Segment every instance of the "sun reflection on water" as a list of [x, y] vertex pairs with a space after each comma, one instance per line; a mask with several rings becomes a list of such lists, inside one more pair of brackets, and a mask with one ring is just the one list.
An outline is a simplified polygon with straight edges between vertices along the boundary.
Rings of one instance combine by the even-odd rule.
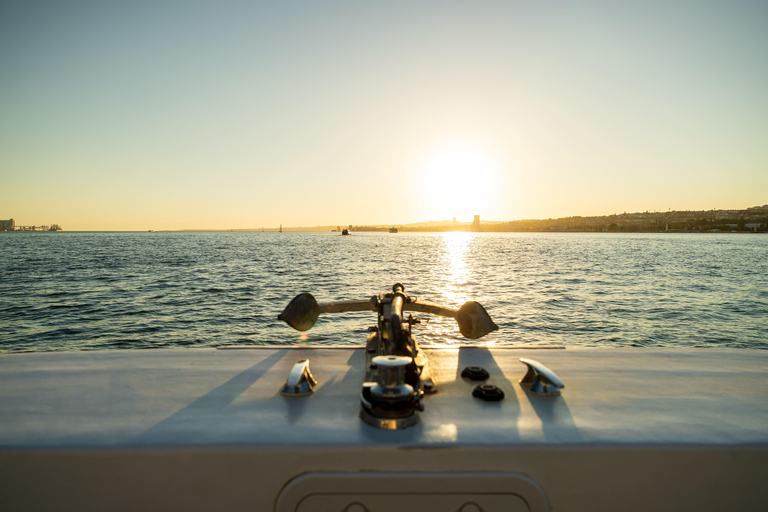
[[[459, 232], [443, 233], [440, 241], [438, 259], [433, 271], [433, 279], [441, 284], [439, 297], [433, 297], [435, 301], [453, 308], [458, 308], [470, 299], [473, 269], [470, 260], [472, 243], [474, 237], [473, 233]], [[426, 340], [442, 344], [460, 343], [463, 339], [459, 333], [456, 321], [452, 318], [430, 317], [429, 334], [425, 336]]]
[[461, 232], [453, 232], [443, 234], [441, 245], [442, 266], [445, 270], [443, 280], [445, 284], [444, 291], [444, 299], [448, 304], [458, 306], [468, 300], [467, 287], [470, 275], [470, 266], [467, 261], [470, 244], [473, 234]]

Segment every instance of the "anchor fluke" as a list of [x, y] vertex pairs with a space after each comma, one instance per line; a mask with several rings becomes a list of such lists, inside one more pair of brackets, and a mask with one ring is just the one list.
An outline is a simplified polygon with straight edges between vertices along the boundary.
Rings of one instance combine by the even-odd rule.
[[458, 311], [456, 318], [461, 334], [465, 337], [471, 339], [478, 339], [493, 331], [498, 330], [498, 326], [493, 321], [485, 309], [480, 303], [473, 301], [468, 301]]
[[312, 328], [316, 321], [320, 313], [320, 309], [318, 303], [312, 294], [308, 293], [302, 293], [294, 298], [277, 318], [284, 321], [293, 328], [300, 331], [306, 331]]

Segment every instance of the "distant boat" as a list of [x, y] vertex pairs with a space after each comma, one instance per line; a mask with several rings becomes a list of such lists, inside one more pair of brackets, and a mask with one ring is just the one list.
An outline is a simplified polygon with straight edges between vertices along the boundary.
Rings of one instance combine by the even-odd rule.
[[398, 233], [398, 229], [396, 227], [392, 227], [389, 229], [389, 233]]
[[282, 226], [280, 223], [279, 232], [281, 233], [283, 232], [282, 227]]
[[341, 234], [344, 235], [350, 235], [350, 231], [347, 229], [343, 229]]

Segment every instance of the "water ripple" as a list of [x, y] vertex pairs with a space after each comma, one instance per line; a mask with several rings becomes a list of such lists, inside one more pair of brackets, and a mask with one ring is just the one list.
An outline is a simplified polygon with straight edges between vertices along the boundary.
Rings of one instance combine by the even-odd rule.
[[[471, 299], [483, 303], [501, 329], [478, 341], [495, 345], [633, 346], [638, 347], [679, 346], [699, 347], [768, 348], [768, 238], [760, 235], [530, 234], [420, 234], [356, 233], [349, 237], [329, 233], [0, 233], [0, 352], [197, 346], [323, 344], [361, 344], [376, 317], [366, 313], [322, 316], [313, 329], [302, 336], [275, 319], [277, 314], [298, 292], [311, 292], [321, 301], [358, 300], [389, 290], [394, 282], [403, 282], [410, 295], [456, 307]], [[453, 320], [432, 317], [429, 323], [415, 329], [424, 345], [469, 343], [459, 333]]]

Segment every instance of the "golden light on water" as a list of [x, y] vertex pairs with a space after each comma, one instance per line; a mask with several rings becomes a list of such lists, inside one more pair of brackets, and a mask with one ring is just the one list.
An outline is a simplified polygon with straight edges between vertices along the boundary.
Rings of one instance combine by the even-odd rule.
[[[440, 262], [435, 268], [434, 281], [442, 283], [441, 290], [441, 297], [436, 301], [451, 307], [458, 308], [468, 300], [472, 300], [469, 296], [468, 284], [471, 280], [471, 267], [468, 261], [472, 240], [475, 235], [465, 232], [450, 232], [442, 234], [439, 256]], [[430, 322], [430, 334], [443, 343], [449, 341], [448, 337], [460, 335], [455, 320], [446, 318], [432, 318]]]
[[[477, 234], [469, 232], [450, 232], [442, 234], [440, 248], [442, 272], [439, 277], [442, 284], [440, 301], [449, 307], [459, 308], [467, 302], [478, 300], [477, 294], [477, 280], [481, 277], [477, 266], [473, 261], [477, 254], [476, 250]], [[439, 344], [463, 344], [469, 341], [460, 334], [457, 323], [455, 319], [441, 318], [431, 328], [432, 333], [439, 339]], [[494, 345], [495, 341], [490, 336], [486, 339], [473, 341], [473, 345]]]
[[469, 233], [461, 232], [455, 232], [451, 233], [445, 233], [441, 244], [444, 263], [446, 287], [443, 289], [446, 296], [447, 302], [459, 306], [469, 299], [467, 293], [466, 286], [469, 276], [470, 270], [467, 262], [469, 246], [473, 235]]

